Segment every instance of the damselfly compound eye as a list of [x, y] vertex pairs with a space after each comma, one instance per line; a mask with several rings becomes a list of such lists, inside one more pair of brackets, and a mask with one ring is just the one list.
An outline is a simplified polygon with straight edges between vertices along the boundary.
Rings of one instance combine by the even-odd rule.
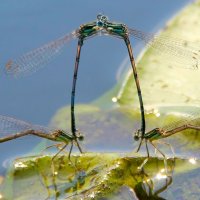
[[78, 136], [78, 140], [81, 141], [85, 140], [84, 139], [84, 137], [85, 136], [82, 135]]
[[138, 141], [141, 136], [139, 135], [141, 135], [141, 131], [139, 130], [138, 129], [135, 133], [134, 138], [135, 141]]
[[135, 135], [134, 138], [135, 141], [138, 141], [139, 140], [139, 136], [137, 135]]
[[103, 15], [101, 18], [102, 21], [105, 22], [108, 20], [108, 17]]
[[101, 20], [102, 16], [102, 14], [98, 14], [97, 17], [98, 20]]

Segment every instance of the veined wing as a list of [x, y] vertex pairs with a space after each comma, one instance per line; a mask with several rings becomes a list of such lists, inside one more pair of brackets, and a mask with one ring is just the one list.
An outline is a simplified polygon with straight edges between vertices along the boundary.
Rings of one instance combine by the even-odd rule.
[[143, 32], [139, 30], [128, 28], [128, 33], [135, 38], [144, 41], [145, 44], [151, 48], [151, 49], [156, 51], [156, 53], [162, 55], [163, 58], [165, 58], [165, 61], [171, 63], [172, 65], [181, 67], [186, 68], [196, 69], [199, 67], [200, 63], [200, 45], [196, 44], [197, 43], [186, 41], [178, 38], [163, 36], [165, 35], [155, 35]]
[[17, 76], [23, 76], [34, 72], [44, 66], [52, 60], [55, 56], [59, 54], [67, 42], [71, 41], [73, 39], [77, 38], [78, 34], [78, 31], [73, 31], [73, 32], [58, 39], [44, 45], [27, 53], [26, 53], [17, 59], [8, 61], [6, 65], [6, 73], [10, 75]]
[[166, 131], [170, 131], [181, 126], [186, 125], [190, 125], [188, 124], [193, 125], [200, 126], [200, 110], [196, 111], [194, 111], [190, 113], [186, 113], [182, 115], [181, 114], [181, 119], [175, 120], [170, 122], [170, 124], [167, 124], [162, 127], [163, 130]]
[[28, 130], [33, 130], [40, 131], [44, 133], [49, 133], [50, 131], [50, 129], [49, 128], [37, 125], [33, 125], [27, 122], [23, 121], [13, 118], [5, 116], [0, 115], [0, 138], [10, 135], [11, 135], [22, 132]]

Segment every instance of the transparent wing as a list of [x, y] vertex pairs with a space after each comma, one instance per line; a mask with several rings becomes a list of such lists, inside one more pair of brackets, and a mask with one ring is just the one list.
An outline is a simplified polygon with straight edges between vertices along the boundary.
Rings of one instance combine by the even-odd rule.
[[148, 46], [153, 50], [155, 50], [157, 54], [161, 55], [166, 60], [164, 61], [168, 62], [172, 64], [172, 66], [177, 66], [185, 68], [197, 69], [199, 67], [200, 63], [200, 44], [195, 43], [187, 41], [177, 38], [174, 37], [161, 35], [161, 36], [151, 34], [143, 32], [139, 30], [128, 28], [128, 33], [135, 38], [144, 41], [144, 43]]
[[0, 138], [10, 135], [22, 132], [22, 131], [31, 130], [35, 130], [40, 131], [45, 133], [49, 133], [50, 131], [50, 129], [49, 128], [37, 125], [33, 125], [29, 123], [16, 119], [9, 117], [0, 115]]
[[172, 121], [169, 123], [171, 124], [165, 125], [161, 128], [166, 131], [169, 131], [184, 125], [188, 125], [188, 124], [196, 126], [200, 126], [200, 111], [198, 110], [199, 111], [194, 111], [190, 113], [187, 113], [183, 115], [181, 115], [181, 119]]
[[10, 75], [17, 76], [23, 76], [34, 72], [44, 66], [52, 60], [55, 56], [59, 55], [59, 54], [67, 42], [71, 41], [73, 39], [77, 38], [78, 32], [79, 31], [75, 31], [71, 33], [51, 42], [31, 51], [23, 55], [17, 59], [8, 61], [5, 68], [6, 68], [6, 73]]

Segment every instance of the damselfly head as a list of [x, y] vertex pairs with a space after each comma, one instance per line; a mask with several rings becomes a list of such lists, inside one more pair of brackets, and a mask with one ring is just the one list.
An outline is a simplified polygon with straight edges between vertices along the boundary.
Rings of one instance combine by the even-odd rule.
[[108, 17], [102, 14], [98, 14], [97, 17], [97, 26], [102, 27], [103, 27], [106, 22], [108, 21]]
[[85, 140], [84, 139], [84, 137], [85, 136], [82, 135], [78, 136], [78, 140], [81, 141]]
[[137, 141], [141, 138], [141, 132], [142, 134], [141, 130], [137, 130], [134, 135], [134, 140]]
[[76, 130], [76, 136], [79, 141], [83, 141], [84, 139], [84, 137], [79, 130]]

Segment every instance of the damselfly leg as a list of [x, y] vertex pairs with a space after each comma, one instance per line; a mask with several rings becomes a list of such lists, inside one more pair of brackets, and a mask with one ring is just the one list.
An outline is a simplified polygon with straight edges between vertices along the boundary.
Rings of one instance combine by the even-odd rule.
[[159, 140], [166, 138], [175, 134], [181, 132], [185, 130], [193, 130], [200, 131], [200, 111], [196, 112], [188, 114], [182, 119], [171, 122], [171, 124], [166, 125], [161, 128], [156, 128], [150, 131], [145, 133], [143, 137], [142, 133], [139, 131], [138, 130], [135, 134], [134, 138], [137, 142], [141, 137], [141, 141], [137, 150], [138, 152], [140, 148], [143, 141], [144, 143], [145, 141], [146, 145], [147, 157], [139, 168], [142, 169], [147, 162], [149, 158], [149, 152], [148, 148], [147, 143], [148, 142], [153, 146], [155, 150], [159, 152], [162, 156], [164, 160], [165, 168], [166, 170], [167, 168], [167, 159], [165, 155], [154, 143], [154, 141], [157, 141], [166, 145], [171, 149], [173, 156], [174, 159], [174, 151], [171, 145], [168, 143]]
[[[41, 126], [37, 125], [33, 125], [29, 123], [9, 117], [4, 116], [0, 116], [0, 134], [1, 138], [0, 139], [0, 143], [26, 136], [31, 135], [37, 136], [38, 137], [47, 139], [52, 141], [59, 142], [59, 146], [62, 142], [63, 147], [61, 149], [54, 157], [58, 155], [62, 150], [70, 144], [71, 144], [70, 150], [68, 155], [69, 159], [72, 151], [74, 141], [76, 143], [81, 154], [82, 150], [77, 140], [82, 141], [84, 138], [78, 131], [75, 136], [73, 133], [72, 135], [62, 130], [52, 130], [46, 127]], [[54, 146], [53, 144], [51, 147]]]

